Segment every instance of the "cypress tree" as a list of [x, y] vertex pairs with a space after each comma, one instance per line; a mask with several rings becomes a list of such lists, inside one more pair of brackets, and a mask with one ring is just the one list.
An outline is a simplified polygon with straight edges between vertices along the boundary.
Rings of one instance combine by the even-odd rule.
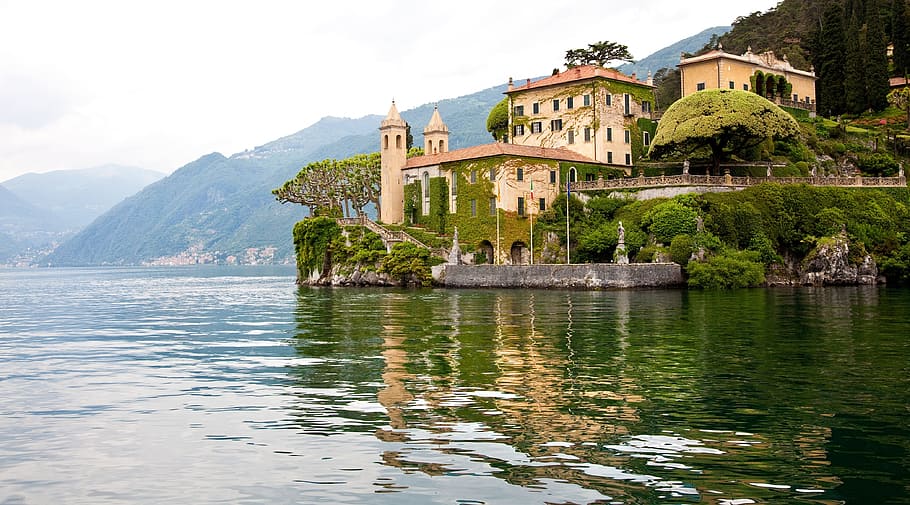
[[867, 56], [866, 107], [876, 111], [884, 110], [888, 105], [887, 97], [889, 90], [889, 80], [887, 46], [883, 24], [879, 9], [877, 0], [867, 0], [866, 26]]
[[861, 24], [855, 10], [848, 23], [846, 38], [846, 63], [844, 81], [845, 108], [847, 112], [854, 114], [860, 114], [867, 108], [866, 89], [866, 76], [865, 59], [866, 55], [865, 28]]
[[841, 7], [832, 2], [826, 8], [817, 37], [817, 45], [818, 49], [815, 59], [815, 67], [818, 71], [817, 92], [817, 111], [821, 114], [831, 117], [845, 113], [844, 86], [846, 59], [845, 61], [846, 47], [843, 12]]
[[892, 0], [891, 24], [891, 38], [894, 50], [893, 51], [894, 75], [901, 76], [907, 76], [910, 71], [910, 31], [910, 22], [908, 18], [906, 6], [906, 0]]

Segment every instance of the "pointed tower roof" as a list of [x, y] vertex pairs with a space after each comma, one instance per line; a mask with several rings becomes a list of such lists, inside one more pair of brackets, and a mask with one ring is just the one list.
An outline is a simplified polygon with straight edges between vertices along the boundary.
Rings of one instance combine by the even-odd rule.
[[443, 132], [448, 133], [448, 128], [442, 120], [438, 110], [438, 106], [434, 106], [434, 111], [428, 124], [424, 130], [424, 133]]
[[390, 108], [388, 113], [386, 117], [381, 123], [380, 129], [383, 128], [395, 126], [402, 127], [402, 128], [407, 127], [407, 123], [402, 119], [393, 100]]

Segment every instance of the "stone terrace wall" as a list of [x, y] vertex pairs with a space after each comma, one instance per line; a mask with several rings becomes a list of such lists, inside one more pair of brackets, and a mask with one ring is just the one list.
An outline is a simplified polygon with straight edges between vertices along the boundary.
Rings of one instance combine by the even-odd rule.
[[679, 287], [685, 285], [680, 265], [673, 263], [647, 264], [621, 264], [536, 265], [453, 265], [449, 264], [434, 268], [434, 276], [438, 282], [446, 287], [473, 288], [529, 288], [552, 289], [610, 289], [633, 288], [660, 288]]

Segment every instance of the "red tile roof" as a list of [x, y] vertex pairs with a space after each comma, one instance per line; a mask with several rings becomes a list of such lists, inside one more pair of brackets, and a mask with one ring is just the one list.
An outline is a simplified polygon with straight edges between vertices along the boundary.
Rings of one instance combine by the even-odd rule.
[[516, 156], [582, 163], [601, 164], [601, 163], [570, 150], [562, 148], [548, 148], [502, 143], [490, 143], [439, 154], [419, 156], [408, 159], [405, 168], [413, 168], [437, 165], [444, 163], [491, 157], [504, 155], [509, 156]]
[[574, 67], [537, 81], [532, 82], [528, 82], [524, 85], [518, 86], [514, 86], [505, 93], [509, 93], [552, 86], [576, 81], [592, 79], [599, 77], [638, 85], [648, 87], [654, 87], [646, 82], [637, 80], [637, 79], [626, 75], [614, 69], [604, 68], [592, 65], [583, 65]]

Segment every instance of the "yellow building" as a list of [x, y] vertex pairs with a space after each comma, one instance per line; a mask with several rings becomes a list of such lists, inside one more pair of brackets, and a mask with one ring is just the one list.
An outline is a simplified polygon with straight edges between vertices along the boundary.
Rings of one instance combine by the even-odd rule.
[[[742, 56], [724, 52], [721, 46], [714, 50], [701, 55], [688, 58], [681, 58], [679, 65], [681, 76], [681, 90], [684, 97], [705, 89], [738, 89], [750, 91], [761, 91], [762, 95], [782, 105], [815, 111], [816, 97], [815, 85], [817, 78], [814, 72], [799, 70], [791, 66], [785, 56], [781, 61], [771, 52], [756, 54], [749, 48]], [[790, 84], [786, 93], [779, 87], [780, 75]], [[764, 78], [764, 83], [755, 83], [756, 71], [760, 71]]]
[[631, 167], [650, 142], [653, 131], [649, 128], [642, 128], [637, 120], [651, 118], [654, 88], [651, 82], [639, 81], [635, 75], [628, 76], [616, 70], [589, 65], [570, 68], [562, 72], [556, 71], [549, 77], [536, 81], [527, 80], [524, 85], [517, 85], [510, 79], [507, 95], [509, 99], [511, 143], [520, 145], [551, 148], [565, 148], [602, 163]]

